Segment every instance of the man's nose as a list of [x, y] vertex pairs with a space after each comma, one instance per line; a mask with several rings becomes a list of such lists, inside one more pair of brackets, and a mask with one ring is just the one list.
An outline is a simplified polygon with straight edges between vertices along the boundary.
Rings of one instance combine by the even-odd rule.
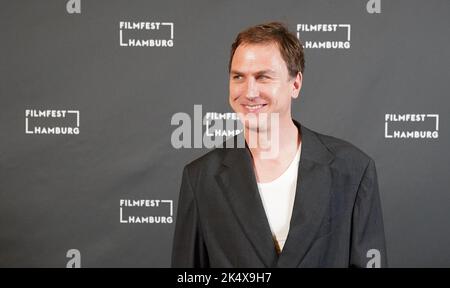
[[251, 79], [247, 80], [246, 94], [246, 98], [251, 99], [256, 98], [260, 95], [259, 94], [258, 88], [255, 82], [255, 80], [250, 78]]

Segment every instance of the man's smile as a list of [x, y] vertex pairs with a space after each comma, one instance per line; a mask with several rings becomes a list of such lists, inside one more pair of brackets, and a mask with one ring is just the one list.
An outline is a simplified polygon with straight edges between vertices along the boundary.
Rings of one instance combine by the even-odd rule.
[[251, 113], [259, 112], [265, 108], [268, 104], [266, 103], [262, 103], [260, 104], [241, 104], [241, 105], [247, 113], [248, 112], [253, 112]]

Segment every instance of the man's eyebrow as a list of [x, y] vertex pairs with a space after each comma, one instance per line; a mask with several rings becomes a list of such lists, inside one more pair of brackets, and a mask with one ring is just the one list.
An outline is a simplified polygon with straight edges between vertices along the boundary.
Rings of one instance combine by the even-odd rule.
[[[275, 72], [274, 70], [270, 69], [265, 69], [267, 70], [256, 71], [258, 72], [254, 73], [255, 75], [270, 74], [274, 74]], [[244, 75], [245, 73], [235, 70], [231, 70], [230, 74]]]
[[274, 74], [275, 72], [275, 71], [271, 69], [266, 69], [268, 70], [263, 70], [259, 71], [256, 73], [257, 75], [268, 74]]

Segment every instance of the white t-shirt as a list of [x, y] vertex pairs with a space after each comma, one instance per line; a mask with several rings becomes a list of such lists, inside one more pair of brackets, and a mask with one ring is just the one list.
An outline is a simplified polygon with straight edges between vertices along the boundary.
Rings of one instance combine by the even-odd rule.
[[271, 182], [265, 183], [257, 183], [259, 191], [267, 217], [269, 221], [270, 227], [273, 235], [277, 241], [281, 251], [282, 250], [288, 235], [290, 222], [292, 214], [293, 206], [296, 192], [298, 169], [301, 151], [301, 142], [299, 148], [294, 158], [285, 172], [276, 179]]

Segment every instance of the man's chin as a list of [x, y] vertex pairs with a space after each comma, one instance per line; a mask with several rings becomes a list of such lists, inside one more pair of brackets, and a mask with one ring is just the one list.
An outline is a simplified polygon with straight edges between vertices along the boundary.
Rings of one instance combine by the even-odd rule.
[[238, 116], [241, 122], [244, 123], [244, 127], [248, 130], [252, 132], [263, 132], [269, 130], [270, 127], [271, 113], [264, 112], [258, 113], [247, 113], [237, 112]]
[[269, 125], [266, 124], [268, 123], [254, 123], [247, 121], [245, 123], [246, 130], [247, 130], [250, 132], [259, 132], [257, 133], [265, 132], [269, 130]]

